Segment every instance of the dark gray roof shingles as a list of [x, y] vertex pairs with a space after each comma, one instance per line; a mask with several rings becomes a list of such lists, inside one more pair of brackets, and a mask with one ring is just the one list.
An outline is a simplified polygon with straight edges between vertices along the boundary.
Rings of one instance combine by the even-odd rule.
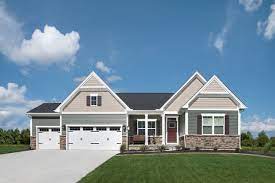
[[136, 110], [151, 110], [160, 109], [165, 102], [174, 94], [172, 93], [117, 93], [118, 96], [127, 104], [129, 108]]
[[27, 112], [28, 113], [55, 113], [55, 111], [54, 110], [62, 103], [44, 103], [35, 108]]

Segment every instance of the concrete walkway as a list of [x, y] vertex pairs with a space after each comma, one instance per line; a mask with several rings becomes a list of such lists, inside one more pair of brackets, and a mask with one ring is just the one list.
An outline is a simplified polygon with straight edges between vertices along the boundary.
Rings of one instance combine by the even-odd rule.
[[41, 150], [37, 151], [28, 151], [8, 154], [0, 155], [0, 183], [15, 183], [19, 182], [32, 183], [46, 183], [50, 182], [69, 183], [73, 183], [78, 181], [88, 173], [109, 159], [113, 156], [119, 152], [113, 151], [99, 151], [77, 150], [64, 151], [62, 150]]

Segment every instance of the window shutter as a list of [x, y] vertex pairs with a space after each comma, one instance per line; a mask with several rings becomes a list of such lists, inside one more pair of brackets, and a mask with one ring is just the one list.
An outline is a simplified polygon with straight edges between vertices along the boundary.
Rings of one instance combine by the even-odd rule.
[[98, 96], [97, 99], [98, 97], [97, 101], [98, 99], [97, 105], [100, 106], [102, 105], [102, 96]]
[[197, 117], [197, 134], [202, 134], [202, 117], [203, 116], [199, 115]]
[[156, 122], [156, 129], [157, 135], [161, 135], [161, 122], [162, 121], [158, 120]]
[[225, 134], [228, 135], [229, 135], [229, 115], [225, 115]]
[[90, 106], [90, 96], [86, 96], [86, 105], [89, 106]]

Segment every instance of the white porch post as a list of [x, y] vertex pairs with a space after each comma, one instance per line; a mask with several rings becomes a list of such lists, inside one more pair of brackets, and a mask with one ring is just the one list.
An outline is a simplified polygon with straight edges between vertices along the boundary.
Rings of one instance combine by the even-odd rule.
[[145, 114], [145, 145], [148, 145], [148, 114]]
[[126, 117], [126, 147], [129, 151], [129, 137], [128, 135], [129, 131], [128, 133], [129, 125], [129, 116], [127, 112]]
[[165, 129], [166, 129], [165, 120], [165, 114], [162, 114], [162, 144], [165, 145], [165, 138], [166, 134]]
[[[60, 114], [60, 135], [62, 135], [62, 114]], [[67, 135], [67, 134], [66, 133], [66, 135]]]
[[32, 116], [30, 116], [30, 136], [32, 137], [33, 136], [32, 131]]
[[241, 135], [241, 113], [239, 109], [238, 114], [238, 135]]
[[186, 110], [185, 113], [185, 135], [188, 135], [188, 110]]

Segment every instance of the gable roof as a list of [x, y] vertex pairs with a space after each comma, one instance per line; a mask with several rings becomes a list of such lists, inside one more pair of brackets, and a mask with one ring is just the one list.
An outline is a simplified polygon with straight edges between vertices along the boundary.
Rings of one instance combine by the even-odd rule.
[[[190, 103], [199, 95], [202, 94], [217, 95], [225, 95], [225, 94], [230, 96], [233, 100], [234, 101], [238, 104], [240, 109], [244, 109], [247, 108], [233, 93], [229, 90], [219, 78], [215, 75], [198, 91], [198, 92], [183, 105], [183, 108], [188, 108]], [[224, 92], [212, 92], [206, 91], [206, 89], [213, 81], [218, 83], [224, 90]]]
[[54, 110], [62, 103], [44, 103], [40, 105], [35, 108], [34, 108], [27, 112], [28, 113], [57, 113]]
[[169, 100], [168, 100], [164, 103], [160, 109], [163, 110], [169, 105], [171, 101], [175, 99], [181, 91], [185, 89], [191, 82], [192, 80], [193, 82], [193, 79], [197, 78], [204, 84], [206, 83], [206, 79], [197, 71], [182, 85], [176, 93], [169, 98]]
[[160, 109], [163, 104], [174, 94], [172, 93], [117, 93], [117, 94], [131, 109], [138, 110], [153, 110]]
[[78, 92], [80, 88], [95, 87], [97, 87], [95, 86], [85, 86], [85, 85], [90, 79], [94, 77], [96, 79], [103, 85], [101, 86], [97, 86], [103, 88], [101, 87], [107, 88], [107, 89], [118, 101], [120, 103], [127, 109], [129, 109], [129, 108], [111, 89], [97, 74], [93, 71], [94, 72], [91, 72], [87, 78], [83, 81], [78, 86], [64, 101], [59, 105], [55, 111], [56, 112], [60, 112], [61, 107], [62, 107], [69, 102], [72, 97]]

